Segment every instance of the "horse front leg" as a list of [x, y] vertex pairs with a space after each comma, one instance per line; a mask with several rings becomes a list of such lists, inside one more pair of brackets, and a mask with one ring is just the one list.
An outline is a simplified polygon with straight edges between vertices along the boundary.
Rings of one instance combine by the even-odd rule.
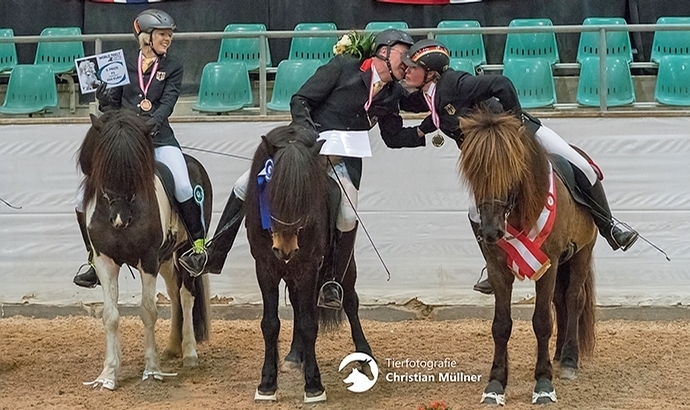
[[263, 316], [261, 322], [261, 326], [265, 347], [265, 353], [261, 381], [255, 393], [255, 400], [260, 401], [276, 401], [276, 393], [278, 386], [277, 378], [278, 362], [278, 339], [280, 328], [280, 321], [278, 315], [278, 298], [279, 294], [278, 289], [280, 278], [264, 266], [260, 266], [257, 262], [256, 267], [257, 277], [262, 294], [263, 304]]
[[295, 311], [295, 317], [294, 322], [301, 340], [303, 352], [303, 367], [305, 383], [304, 392], [304, 403], [311, 403], [321, 402], [326, 400], [326, 393], [321, 381], [321, 377], [316, 358], [315, 345], [318, 333], [318, 320], [316, 302], [316, 278], [318, 274], [318, 269], [315, 264], [311, 269], [309, 267], [305, 268], [305, 272], [313, 272], [313, 275], [308, 275], [301, 281], [297, 285], [299, 295], [298, 299], [298, 307]]
[[481, 400], [481, 404], [505, 404], [505, 390], [508, 378], [508, 357], [507, 346], [512, 330], [511, 305], [512, 288], [514, 276], [504, 268], [497, 267], [493, 262], [487, 261], [488, 279], [494, 291], [495, 303], [495, 308], [492, 326], [492, 335], [494, 342], [494, 356], [488, 384], [483, 393]]
[[542, 404], [551, 403], [556, 401], [556, 394], [552, 382], [552, 366], [549, 353], [549, 342], [552, 332], [553, 325], [551, 319], [551, 308], [556, 278], [557, 269], [557, 265], [553, 265], [536, 283], [536, 298], [535, 307], [532, 320], [533, 328], [537, 341], [537, 360], [535, 368], [535, 378], [536, 382], [532, 399], [532, 404]]
[[146, 380], [151, 376], [157, 380], [162, 380], [164, 376], [176, 376], [176, 373], [163, 373], [160, 367], [159, 358], [155, 338], [155, 326], [158, 316], [157, 306], [155, 301], [156, 283], [156, 275], [147, 272], [140, 265], [137, 269], [141, 272], [142, 291], [140, 315], [144, 326], [144, 342], [145, 368], [143, 373], [142, 380]]
[[94, 260], [95, 269], [103, 290], [103, 306], [102, 319], [106, 336], [106, 349], [103, 370], [96, 380], [83, 384], [95, 387], [99, 386], [105, 389], [114, 390], [117, 384], [117, 378], [120, 366], [120, 357], [121, 353], [118, 329], [119, 325], [119, 312], [118, 307], [119, 287], [118, 278], [120, 267], [110, 258], [101, 253]]
[[[298, 326], [293, 325], [292, 339], [289, 353], [287, 354], [281, 367], [281, 371], [288, 372], [292, 370], [296, 370], [301, 369], [303, 354], [302, 342], [298, 332]], [[297, 289], [288, 292], [290, 302], [294, 309], [298, 304]]]
[[[363, 331], [358, 313], [359, 301], [355, 288], [357, 271], [353, 254], [344, 278], [343, 279], [343, 309], [347, 315], [350, 326], [352, 339], [355, 346], [355, 351], [365, 353], [374, 359], [372, 351]], [[368, 362], [359, 362], [360, 366], [362, 372], [373, 379], [373, 373]]]

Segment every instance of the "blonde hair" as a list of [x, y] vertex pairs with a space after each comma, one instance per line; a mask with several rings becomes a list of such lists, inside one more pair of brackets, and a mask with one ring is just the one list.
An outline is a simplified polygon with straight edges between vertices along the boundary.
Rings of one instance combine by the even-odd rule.
[[141, 49], [145, 46], [151, 46], [152, 39], [150, 33], [142, 32], [138, 34], [137, 39], [139, 44], [139, 48]]

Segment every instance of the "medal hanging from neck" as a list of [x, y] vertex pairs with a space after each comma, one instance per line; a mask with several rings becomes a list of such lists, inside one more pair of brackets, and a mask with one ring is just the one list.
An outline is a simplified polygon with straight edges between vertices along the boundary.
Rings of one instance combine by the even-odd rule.
[[433, 136], [431, 141], [433, 146], [437, 147], [441, 147], [444, 143], [444, 137], [440, 133], [440, 118], [435, 108], [435, 97], [436, 85], [435, 83], [431, 83], [428, 91], [423, 93], [428, 106], [430, 110], [433, 122], [437, 130], [436, 134]]
[[364, 109], [366, 113], [371, 127], [375, 125], [377, 121], [377, 117], [371, 118], [369, 115], [369, 109], [376, 94], [375, 85], [377, 82], [381, 82], [381, 88], [384, 86], [381, 79], [375, 80], [375, 68], [372, 63], [371, 68], [372, 75], [370, 83], [368, 100], [364, 103]]
[[144, 87], [144, 80], [143, 76], [142, 67], [143, 54], [139, 52], [137, 68], [138, 66], [138, 77], [139, 85], [143, 95], [143, 98], [139, 104], [139, 108], [143, 111], [147, 112], [152, 109], [152, 102], [146, 98], [147, 92], [155, 75], [157, 71], [158, 65], [158, 58], [154, 63], [150, 75], [149, 79], [146, 85]]

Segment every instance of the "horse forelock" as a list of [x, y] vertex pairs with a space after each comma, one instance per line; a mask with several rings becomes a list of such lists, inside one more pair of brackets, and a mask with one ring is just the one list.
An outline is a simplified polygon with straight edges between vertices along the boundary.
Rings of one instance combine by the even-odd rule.
[[[125, 110], [121, 110], [111, 114], [102, 116], [103, 125], [98, 133], [93, 127], [87, 134], [87, 140], [92, 137], [93, 141], [85, 141], [82, 147], [91, 145], [92, 151], [90, 156], [91, 164], [91, 173], [86, 175], [86, 189], [85, 198], [87, 202], [95, 194], [98, 189], [109, 189], [123, 195], [141, 194], [148, 198], [154, 194], [154, 187], [153, 182], [155, 170], [155, 161], [152, 141], [141, 118]], [[81, 154], [79, 163], [83, 164]]]
[[461, 128], [465, 136], [459, 165], [461, 176], [471, 190], [477, 203], [498, 200], [507, 200], [513, 194], [517, 202], [512, 214], [521, 227], [531, 227], [535, 222], [544, 205], [544, 201], [548, 191], [547, 178], [547, 160], [544, 150], [534, 137], [527, 132], [519, 119], [511, 114], [497, 114], [483, 111], [461, 118]]

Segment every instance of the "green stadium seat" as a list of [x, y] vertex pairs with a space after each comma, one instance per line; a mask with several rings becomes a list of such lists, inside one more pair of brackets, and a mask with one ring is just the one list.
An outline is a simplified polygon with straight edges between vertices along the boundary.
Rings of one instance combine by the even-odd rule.
[[43, 111], [49, 108], [53, 108], [58, 106], [57, 88], [55, 80], [55, 76], [50, 66], [44, 65], [27, 65], [17, 64], [14, 67], [10, 76], [3, 106], [0, 109], [0, 113], [7, 114], [31, 114]]
[[[50, 65], [55, 74], [66, 73], [76, 71], [75, 63], [75, 59], [84, 57], [83, 41], [79, 40], [78, 41], [50, 42], [39, 42], [37, 47], [34, 64], [39, 65]], [[50, 27], [45, 29], [41, 32], [41, 36], [80, 36], [82, 33], [80, 27]]]
[[509, 78], [513, 83], [517, 91], [520, 103], [523, 108], [533, 108], [549, 106], [556, 103], [556, 95], [554, 81], [551, 66], [548, 60], [541, 58], [519, 59], [512, 58], [504, 61], [503, 75]]
[[464, 71], [469, 73], [472, 75], [476, 75], [476, 68], [474, 64], [473, 60], [462, 58], [451, 58], [449, 66], [454, 70], [459, 71]]
[[279, 63], [276, 74], [271, 100], [267, 105], [268, 109], [279, 111], [290, 111], [290, 101], [292, 97], [298, 90], [315, 72], [322, 64], [320, 60], [284, 60]]
[[[608, 81], [607, 92], [607, 106], [612, 107], [630, 104], [635, 101], [635, 94], [630, 71], [629, 64], [625, 57], [619, 56], [612, 56], [606, 58], [606, 76]], [[594, 106], [598, 107], [600, 105], [599, 72], [599, 59], [595, 57], [587, 57], [582, 60], [576, 99], [578, 103], [587, 106]]]
[[[620, 56], [626, 59], [627, 63], [633, 61], [631, 44], [629, 35], [627, 31], [606, 31], [606, 43], [607, 45], [606, 56]], [[591, 57], [598, 57], [599, 47], [599, 32], [581, 32], [576, 60], [580, 64], [584, 58]], [[591, 17], [584, 20], [583, 25], [627, 25], [625, 19], [621, 18], [607, 18]]]
[[406, 30], [409, 28], [407, 22], [403, 21], [373, 21], [368, 23], [365, 27], [365, 31], [373, 32], [375, 33], [391, 28], [395, 29]]
[[[0, 72], [6, 72], [11, 71], [13, 67], [17, 64], [17, 59], [16, 48], [15, 43], [0, 43]], [[9, 29], [0, 29], [0, 37], [14, 37], [14, 33], [13, 30], [8, 28]]]
[[[651, 61], [658, 63], [663, 56], [672, 55], [690, 55], [690, 30], [686, 31], [656, 31], [653, 40], [651, 56]], [[690, 24], [690, 17], [660, 17], [657, 21], [657, 25], [686, 24]]]
[[201, 112], [222, 113], [239, 110], [245, 107], [253, 105], [253, 96], [247, 67], [244, 62], [212, 62], [205, 65], [201, 76], [199, 93], [197, 103], [192, 106], [193, 110]]
[[[559, 62], [559, 56], [558, 47], [556, 42], [555, 33], [542, 33], [508, 33], [505, 46], [503, 61], [513, 58], [544, 58], [548, 60], [551, 65]], [[549, 26], [553, 25], [551, 19], [513, 19], [508, 26], [512, 27], [528, 27]]]
[[[308, 37], [293, 37], [291, 44], [289, 55], [289, 59], [305, 59], [312, 60], [312, 59], [321, 60], [325, 64], [334, 56], [333, 51], [333, 47], [339, 39], [334, 33], [332, 36]], [[335, 23], [300, 23], [295, 26], [294, 31], [333, 31], [337, 30]]]
[[[436, 39], [445, 45], [449, 49], [451, 60], [456, 59], [468, 59], [472, 61], [475, 68], [480, 65], [487, 63], [486, 54], [483, 38], [481, 34], [437, 34]], [[480, 27], [480, 22], [472, 20], [446, 20], [438, 23], [437, 28], [453, 28]]]
[[[260, 65], [260, 44], [258, 36], [257, 38], [226, 38], [222, 39], [218, 57], [218, 62], [233, 61], [244, 61], [248, 70], [258, 69]], [[252, 32], [266, 31], [265, 24], [228, 24], [223, 31], [228, 32], [241, 32], [254, 31]], [[266, 57], [266, 67], [272, 66], [268, 40], [267, 38], [265, 43]]]
[[678, 106], [690, 106], [690, 55], [669, 55], [660, 58], [657, 79], [654, 96], [656, 101], [663, 104]]

